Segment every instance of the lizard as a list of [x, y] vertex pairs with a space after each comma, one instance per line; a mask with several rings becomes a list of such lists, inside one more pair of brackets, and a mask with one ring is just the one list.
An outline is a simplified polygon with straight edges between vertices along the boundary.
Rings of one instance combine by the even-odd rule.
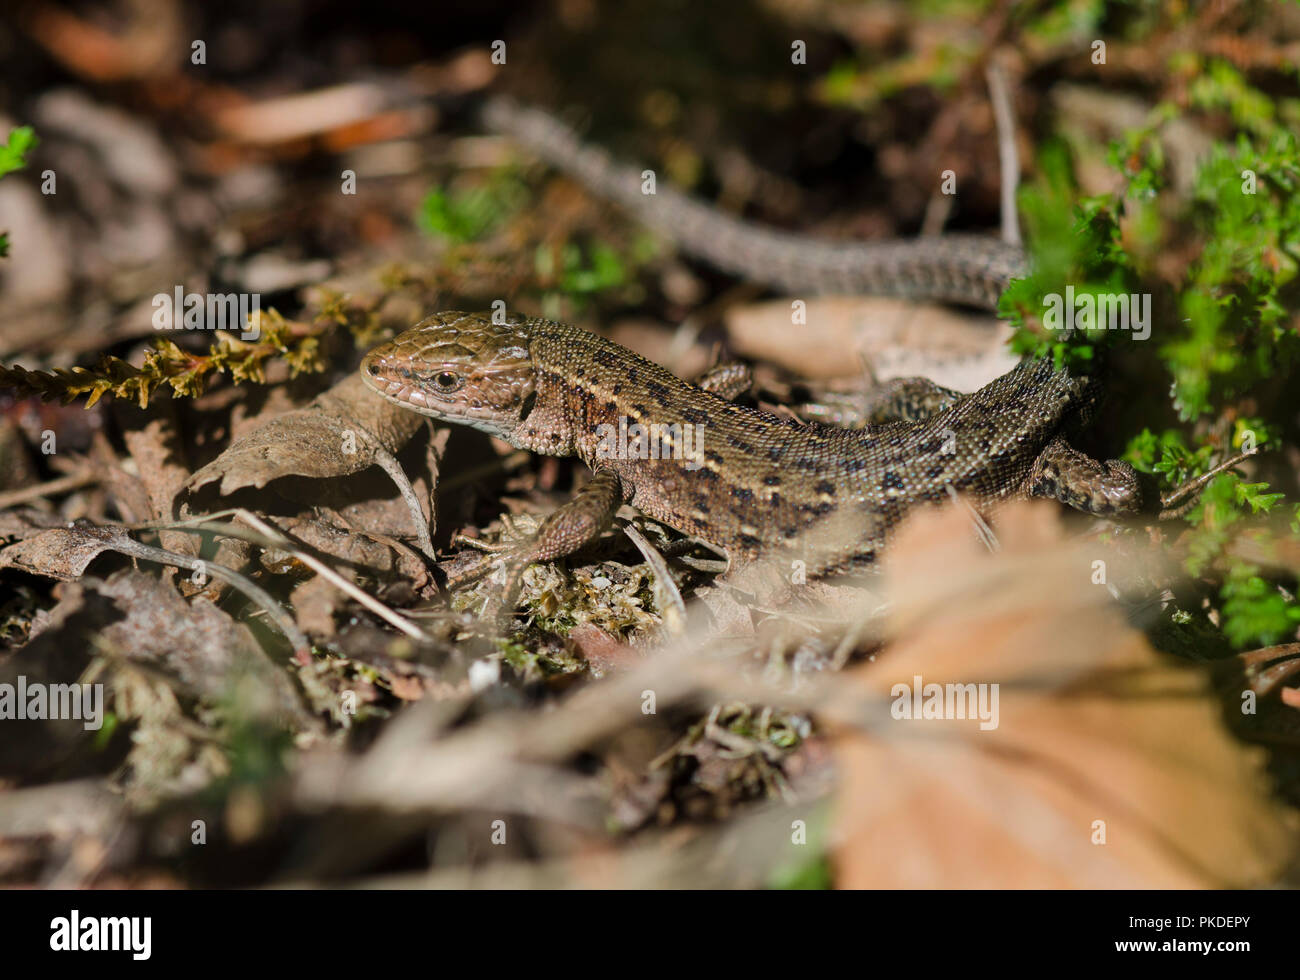
[[[1151, 509], [1151, 493], [1128, 462], [1093, 459], [1071, 447], [1070, 436], [1088, 425], [1103, 395], [1100, 377], [1054, 366], [1050, 359], [1029, 358], [974, 393], [962, 394], [916, 378], [899, 385], [893, 419], [851, 430], [775, 415], [731, 401], [725, 384], [697, 386], [612, 341], [576, 326], [523, 315], [452, 312], [436, 313], [364, 356], [360, 371], [369, 387], [399, 406], [434, 418], [472, 426], [520, 448], [547, 455], [579, 457], [594, 474], [580, 491], [543, 521], [535, 537], [509, 557], [505, 602], [510, 606], [524, 567], [570, 555], [603, 534], [622, 503], [719, 548], [738, 564], [782, 555], [804, 557], [812, 575], [872, 567], [897, 526], [914, 507], [964, 493], [982, 508], [1013, 497], [1048, 497], [1090, 514], [1121, 517]], [[686, 250], [735, 273], [776, 286], [933, 298], [993, 309], [1011, 279], [1026, 272], [1023, 252], [994, 238], [951, 236], [873, 243], [817, 243], [720, 214], [667, 187], [647, 202], [639, 171], [614, 164], [604, 151], [584, 146], [568, 128], [548, 114], [497, 99], [484, 111], [490, 126], [507, 129], [536, 153], [663, 228]], [[1166, 506], [1204, 484], [1209, 474], [1159, 503]], [[636, 433], [636, 440], [610, 439], [610, 433]]]

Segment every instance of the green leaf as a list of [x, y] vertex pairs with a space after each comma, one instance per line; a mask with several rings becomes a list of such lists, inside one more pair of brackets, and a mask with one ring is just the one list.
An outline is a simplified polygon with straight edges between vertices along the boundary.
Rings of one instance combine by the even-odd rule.
[[26, 166], [26, 155], [37, 145], [38, 141], [34, 131], [30, 125], [13, 129], [9, 134], [6, 144], [0, 146], [0, 177]]

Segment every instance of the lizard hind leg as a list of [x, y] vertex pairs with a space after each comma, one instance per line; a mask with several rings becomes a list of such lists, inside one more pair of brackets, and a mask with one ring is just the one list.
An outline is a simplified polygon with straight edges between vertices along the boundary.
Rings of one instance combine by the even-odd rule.
[[921, 421], [943, 410], [954, 407], [967, 396], [961, 392], [941, 386], [926, 378], [914, 376], [892, 379], [881, 384], [866, 394], [861, 404], [864, 419], [869, 423], [880, 424], [897, 421]]
[[753, 373], [748, 365], [737, 361], [724, 361], [705, 371], [696, 381], [697, 386], [729, 401], [733, 400], [750, 391], [753, 385]]
[[1138, 474], [1129, 463], [1118, 460], [1099, 461], [1076, 450], [1063, 438], [1058, 436], [1045, 447], [1035, 461], [1028, 479], [1027, 495], [1055, 499], [1083, 512], [1101, 516], [1136, 514], [1143, 509], [1144, 496]]

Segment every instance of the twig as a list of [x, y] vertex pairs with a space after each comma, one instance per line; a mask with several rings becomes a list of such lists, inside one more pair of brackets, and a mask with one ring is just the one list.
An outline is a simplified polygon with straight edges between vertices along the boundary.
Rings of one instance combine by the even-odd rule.
[[[1161, 498], [1161, 509], [1157, 518], [1163, 520], [1179, 517], [1195, 506], [1201, 491], [1212, 479], [1229, 469], [1239, 464], [1255, 454], [1259, 450], [1253, 450], [1235, 455], [1217, 465], [1203, 475], [1185, 483]], [[1194, 495], [1181, 506], [1174, 505], [1190, 495]]]
[[267, 614], [294, 647], [294, 653], [302, 657], [310, 657], [310, 645], [305, 636], [279, 604], [266, 592], [244, 575], [220, 564], [143, 544], [125, 536], [108, 547], [123, 554], [163, 565], [171, 565], [199, 571], [225, 581], [264, 609]]
[[997, 131], [1001, 179], [1001, 220], [1003, 241], [1013, 245], [1021, 245], [1021, 240], [1015, 197], [1020, 178], [1020, 169], [1015, 140], [1015, 128], [1007, 83], [1001, 67], [991, 60], [986, 71]]
[[[274, 547], [288, 552], [346, 594], [407, 635], [424, 643], [434, 643], [433, 639], [413, 623], [380, 602], [340, 575], [327, 565], [306, 551], [277, 529], [260, 520], [257, 516], [242, 508], [234, 508], [181, 521], [153, 522], [135, 527], [164, 530], [203, 531], [246, 540], [262, 547]], [[257, 533], [252, 533], [230, 525], [211, 523], [223, 517], [237, 517], [249, 524]]]
[[673, 633], [681, 633], [684, 628], [686, 616], [686, 610], [681, 594], [672, 578], [664, 558], [634, 525], [627, 524], [624, 531], [640, 552], [654, 573], [659, 592], [661, 609], [665, 626]]
[[33, 500], [48, 496], [55, 496], [81, 487], [99, 482], [103, 476], [90, 468], [80, 472], [67, 475], [40, 484], [0, 493], [0, 511]]

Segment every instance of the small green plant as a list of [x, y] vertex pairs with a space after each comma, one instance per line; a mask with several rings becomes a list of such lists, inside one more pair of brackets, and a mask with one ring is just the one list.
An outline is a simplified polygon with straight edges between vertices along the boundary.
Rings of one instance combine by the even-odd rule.
[[445, 239], [456, 244], [465, 244], [480, 239], [527, 202], [527, 189], [510, 171], [497, 171], [485, 185], [453, 190], [435, 187], [423, 198], [416, 224], [429, 235]]
[[[27, 164], [26, 156], [36, 146], [38, 141], [32, 128], [24, 126], [16, 128], [11, 131], [5, 144], [0, 145], [0, 177], [23, 167]], [[9, 244], [7, 232], [0, 231], [0, 258], [8, 255]]]
[[[1135, 373], [1164, 371], [1165, 380], [1143, 391], [1139, 417], [1177, 420], [1176, 428], [1143, 428], [1130, 438], [1123, 457], [1171, 489], [1199, 476], [1233, 453], [1249, 449], [1275, 454], [1294, 404], [1294, 380], [1300, 364], [1300, 333], [1294, 328], [1300, 283], [1300, 102], [1284, 82], [1261, 90], [1251, 61], [1233, 48], [1198, 40], [1171, 49], [1163, 65], [1144, 79], [1156, 95], [1140, 122], [1100, 149], [1092, 130], [1068, 119], [1035, 150], [1018, 201], [1033, 272], [1006, 289], [999, 312], [1018, 328], [1013, 347], [1021, 354], [1053, 357], [1058, 365], [1091, 372], [1109, 347], [1115, 364], [1131, 358]], [[1265, 483], [1225, 473], [1211, 482], [1176, 537], [1185, 571], [1198, 586], [1204, 606], [1171, 611], [1170, 624], [1190, 631], [1214, 627], [1237, 648], [1295, 639], [1300, 622], [1297, 571], [1283, 556], [1296, 554], [1297, 521], [1282, 520], [1284, 495]], [[1012, 29], [1045, 65], [1061, 59], [1102, 79], [1116, 57], [1198, 24], [1195, 5], [1139, 5], [1104, 0], [1079, 1], [1017, 8]], [[827, 102], [865, 109], [905, 87], [927, 85], [943, 92], [955, 70], [977, 80], [980, 52], [948, 48], [920, 52], [904, 44], [897, 58], [865, 66], [841, 60], [823, 77], [820, 95]], [[1067, 288], [1077, 297], [1116, 294], [1150, 299], [1150, 346], [1117, 341], [1135, 336], [1118, 330], [1056, 332], [1046, 313]], [[953, 18], [976, 21], [990, 10], [988, 3], [927, 0], [927, 7]], [[1085, 194], [1075, 175], [1087, 172], [1094, 188], [1104, 167], [1120, 178], [1102, 194]], [[1205, 139], [1206, 152], [1188, 154], [1188, 133]], [[1293, 84], [1300, 76], [1293, 64], [1279, 71]], [[1214, 21], [1215, 33], [1230, 32], [1227, 22]]]

